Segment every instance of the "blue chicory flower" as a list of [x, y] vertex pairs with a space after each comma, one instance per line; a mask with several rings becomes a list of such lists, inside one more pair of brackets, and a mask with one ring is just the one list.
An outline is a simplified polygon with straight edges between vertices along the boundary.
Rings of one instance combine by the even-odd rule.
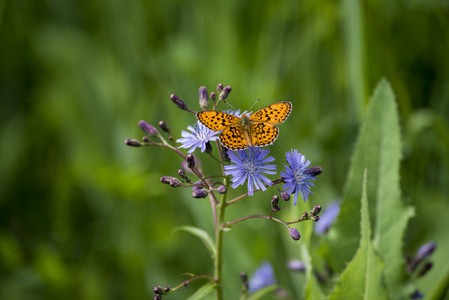
[[333, 203], [326, 207], [322, 213], [320, 214], [320, 218], [319, 222], [315, 223], [314, 230], [317, 235], [321, 235], [327, 232], [327, 231], [337, 217], [340, 211], [340, 203], [338, 202], [333, 202]]
[[270, 174], [276, 174], [276, 165], [266, 164], [276, 160], [271, 156], [265, 158], [269, 151], [269, 150], [254, 147], [250, 147], [246, 150], [242, 150], [236, 151], [228, 150], [227, 153], [230, 159], [235, 164], [224, 166], [225, 171], [224, 174], [233, 176], [231, 180], [233, 183], [231, 187], [235, 189], [237, 186], [242, 185], [248, 180], [248, 195], [252, 196], [255, 189], [260, 189], [264, 191], [266, 190], [265, 184], [270, 186], [274, 183], [261, 173]]
[[276, 278], [275, 280], [274, 270], [272, 266], [269, 262], [264, 262], [254, 273], [250, 279], [249, 284], [249, 288], [248, 292], [253, 293], [263, 288], [276, 284]]
[[188, 126], [187, 129], [192, 132], [182, 131], [181, 134], [182, 138], [177, 140], [177, 142], [183, 144], [178, 148], [190, 148], [187, 153], [191, 153], [197, 148], [201, 148], [201, 152], [204, 152], [206, 149], [206, 143], [212, 141], [217, 141], [219, 132], [213, 131], [203, 125], [199, 121], [193, 126]]
[[285, 183], [282, 188], [290, 194], [295, 193], [294, 200], [294, 205], [296, 205], [299, 192], [304, 200], [304, 202], [308, 200], [309, 193], [314, 194], [310, 191], [310, 187], [315, 185], [308, 181], [312, 180], [316, 180], [315, 176], [306, 172], [307, 168], [310, 164], [310, 161], [305, 158], [305, 156], [300, 153], [295, 149], [290, 150], [292, 151], [286, 153], [286, 159], [289, 165], [283, 165], [286, 167], [285, 172], [281, 172], [281, 176], [284, 180]]

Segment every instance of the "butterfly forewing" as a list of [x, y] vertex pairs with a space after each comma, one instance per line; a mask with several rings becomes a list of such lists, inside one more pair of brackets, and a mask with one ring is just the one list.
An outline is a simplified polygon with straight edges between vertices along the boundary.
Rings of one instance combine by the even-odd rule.
[[287, 118], [291, 112], [292, 108], [292, 104], [289, 102], [280, 102], [264, 107], [253, 114], [248, 118], [252, 121], [259, 122], [265, 122], [273, 124], [278, 124], [284, 122]]
[[239, 122], [240, 118], [234, 116], [223, 112], [213, 111], [201, 111], [196, 114], [198, 120], [205, 126], [214, 131], [219, 131], [224, 129], [229, 126], [237, 124]]
[[242, 150], [247, 148], [248, 146], [247, 138], [247, 133], [241, 125], [237, 124], [238, 125], [234, 125], [227, 127], [229, 128], [224, 129], [220, 135], [220, 140], [223, 145], [227, 148], [231, 149], [232, 150]]
[[258, 147], [267, 146], [273, 144], [274, 142], [277, 138], [279, 134], [279, 129], [275, 126], [271, 124], [267, 123], [255, 123], [251, 124], [251, 141], [254, 146]]

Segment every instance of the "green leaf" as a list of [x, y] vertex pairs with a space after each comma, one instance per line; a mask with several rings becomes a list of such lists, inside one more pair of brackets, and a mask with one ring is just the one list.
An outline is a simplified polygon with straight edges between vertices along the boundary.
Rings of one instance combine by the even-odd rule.
[[217, 286], [215, 283], [210, 282], [204, 285], [200, 288], [192, 295], [186, 300], [198, 300], [202, 299], [212, 292], [214, 290], [218, 287]]
[[184, 231], [188, 232], [197, 237], [201, 239], [206, 246], [210, 252], [213, 259], [215, 259], [217, 253], [214, 242], [207, 232], [203, 230], [196, 227], [190, 226], [180, 226], [175, 228], [173, 232], [180, 231]]
[[[393, 218], [395, 210], [394, 205], [400, 203], [400, 194], [398, 181], [399, 173], [400, 149], [400, 132], [396, 105], [393, 92], [387, 80], [382, 79], [376, 88], [368, 106], [347, 180], [346, 187], [339, 216], [327, 235], [325, 242], [320, 250], [323, 255], [328, 258], [330, 264], [335, 271], [340, 272], [344, 269], [346, 264], [354, 255], [358, 247], [360, 238], [360, 203], [359, 198], [361, 193], [362, 181], [361, 175], [366, 168], [369, 173], [370, 179], [367, 183], [367, 196], [370, 200], [368, 210], [371, 215], [371, 219], [376, 221], [376, 239], [386, 237], [389, 232], [387, 244], [394, 239], [392, 246], [396, 247], [392, 254], [385, 258], [390, 264], [392, 258], [397, 259], [392, 266], [388, 266], [388, 273], [392, 270], [398, 270], [402, 260], [399, 256], [400, 246], [404, 229], [408, 219], [413, 211], [401, 204], [397, 207], [404, 210], [399, 213], [398, 226]], [[379, 245], [381, 252], [383, 255], [387, 245]], [[376, 216], [380, 213], [384, 214], [389, 210], [388, 216]]]
[[250, 295], [247, 299], [248, 300], [256, 300], [260, 299], [264, 296], [275, 291], [275, 290], [280, 287], [277, 285], [273, 285], [266, 287], [259, 290]]
[[365, 171], [362, 191], [361, 208], [361, 238], [360, 245], [354, 258], [347, 266], [340, 278], [329, 298], [330, 300], [335, 299], [387, 299], [388, 297], [386, 288], [383, 282], [382, 273], [384, 266], [382, 259], [376, 251], [371, 240], [371, 228], [368, 208], [367, 187], [367, 172]]

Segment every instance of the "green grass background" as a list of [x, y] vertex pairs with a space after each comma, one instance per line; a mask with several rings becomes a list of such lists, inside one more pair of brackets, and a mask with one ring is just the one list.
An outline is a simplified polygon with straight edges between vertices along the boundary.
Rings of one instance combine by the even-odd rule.
[[[124, 145], [125, 138], [140, 138], [143, 134], [136, 124], [141, 118], [155, 125], [161, 120], [167, 121], [175, 138], [196, 120], [194, 116], [178, 109], [168, 98], [171, 93], [178, 94], [193, 110], [198, 110], [198, 88], [205, 85], [212, 92], [219, 82], [233, 87], [228, 102], [245, 111], [260, 97], [257, 109], [274, 102], [287, 100], [293, 102], [293, 111], [288, 120], [280, 126], [280, 137], [270, 149], [278, 163], [284, 162], [284, 153], [294, 147], [323, 169], [308, 203], [283, 203], [280, 214], [285, 219], [293, 219], [316, 204], [325, 205], [341, 197], [359, 128], [369, 97], [378, 81], [384, 76], [391, 83], [398, 103], [402, 134], [401, 186], [403, 198], [416, 208], [416, 216], [410, 220], [403, 246], [404, 253], [414, 253], [421, 244], [434, 240], [439, 245], [433, 257], [435, 267], [416, 284], [424, 294], [444, 298], [448, 288], [436, 282], [449, 282], [448, 236], [449, 188], [449, 4], [442, 0], [358, 1], [286, 1], [164, 1], [160, 0], [96, 1], [10, 1], [0, 0], [0, 299], [152, 299], [154, 285], [176, 285], [186, 278], [182, 273], [209, 274], [213, 268], [206, 249], [196, 238], [171, 229], [179, 225], [194, 225], [213, 233], [209, 201], [190, 198], [191, 190], [173, 189], [159, 182], [160, 176], [176, 174], [181, 162], [175, 154], [160, 148], [131, 148]], [[235, 299], [241, 288], [239, 275], [242, 270], [251, 274], [264, 259], [274, 265], [279, 282], [298, 298], [303, 290], [304, 275], [288, 276], [285, 262], [300, 255], [301, 241], [295, 243], [280, 225], [262, 220], [249, 221], [225, 234], [224, 289], [228, 299]], [[255, 195], [228, 209], [227, 220], [253, 213], [266, 213], [273, 190]], [[218, 173], [219, 167], [207, 156], [199, 155], [206, 173]], [[199, 281], [169, 297], [183, 300], [200, 286]], [[319, 236], [311, 241], [320, 243]]]

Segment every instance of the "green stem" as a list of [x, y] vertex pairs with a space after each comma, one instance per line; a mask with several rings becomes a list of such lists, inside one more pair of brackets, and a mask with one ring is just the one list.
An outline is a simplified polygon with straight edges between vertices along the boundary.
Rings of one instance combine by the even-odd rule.
[[[215, 268], [214, 273], [214, 277], [217, 284], [216, 294], [217, 296], [217, 300], [223, 300], [222, 280], [223, 246], [223, 229], [224, 217], [226, 205], [226, 197], [227, 193], [223, 193], [221, 201], [218, 207], [217, 219], [216, 228], [216, 247], [217, 253], [215, 259], [214, 266]], [[229, 185], [227, 177], [226, 179], [225, 177], [224, 182], [227, 190]]]

